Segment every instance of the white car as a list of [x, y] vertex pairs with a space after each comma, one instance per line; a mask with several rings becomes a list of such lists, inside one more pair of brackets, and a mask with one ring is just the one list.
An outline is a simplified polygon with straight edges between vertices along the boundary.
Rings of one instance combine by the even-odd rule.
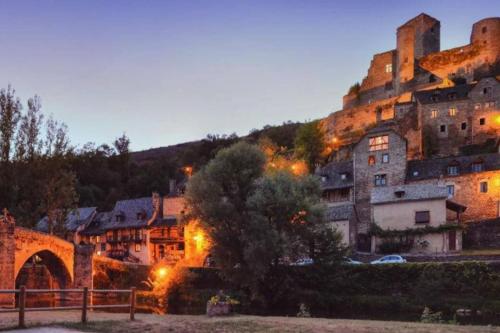
[[398, 255], [388, 255], [371, 262], [371, 264], [389, 264], [406, 263], [407, 261], [402, 256]]

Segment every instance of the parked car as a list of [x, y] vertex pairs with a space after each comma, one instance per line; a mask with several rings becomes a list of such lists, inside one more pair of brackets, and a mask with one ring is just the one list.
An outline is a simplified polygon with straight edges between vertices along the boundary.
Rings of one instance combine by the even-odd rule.
[[371, 262], [371, 264], [389, 264], [404, 263], [408, 262], [402, 256], [398, 255], [389, 255], [378, 259]]
[[296, 266], [303, 266], [312, 265], [314, 262], [312, 258], [303, 258], [299, 259], [295, 262], [294, 262], [289, 265]]
[[344, 263], [347, 264], [354, 265], [358, 265], [363, 264], [362, 262], [354, 260], [353, 259], [348, 257], [344, 257], [343, 260], [344, 258]]

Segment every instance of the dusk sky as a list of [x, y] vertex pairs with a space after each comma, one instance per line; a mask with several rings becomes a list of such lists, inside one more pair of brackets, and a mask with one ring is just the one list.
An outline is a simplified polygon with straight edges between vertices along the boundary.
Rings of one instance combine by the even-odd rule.
[[253, 1], [220, 0], [208, 1], [98, 1], [0, 0], [0, 88], [11, 84], [23, 100], [35, 94], [41, 95], [44, 112], [68, 124], [73, 145], [81, 145], [86, 142], [109, 143], [124, 131], [131, 138], [133, 151], [199, 139], [210, 133], [245, 135], [252, 129], [289, 120], [304, 121], [323, 117], [341, 108], [342, 97], [351, 85], [365, 76], [373, 54], [395, 48], [396, 27], [423, 11], [441, 21], [441, 50], [468, 44], [472, 24], [482, 18], [500, 15], [500, 0], [468, 1], [315, 1], [311, 0]]

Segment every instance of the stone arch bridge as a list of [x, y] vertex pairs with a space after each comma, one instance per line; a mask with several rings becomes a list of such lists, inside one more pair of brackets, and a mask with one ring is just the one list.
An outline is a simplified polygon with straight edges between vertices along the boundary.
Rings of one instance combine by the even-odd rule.
[[[0, 219], [0, 289], [15, 289], [17, 280], [24, 265], [30, 260], [41, 260], [47, 268], [51, 276], [55, 279], [57, 288], [63, 289], [87, 287], [92, 288], [93, 250], [90, 246], [79, 246], [54, 236], [16, 226], [13, 219], [5, 216]], [[0, 295], [0, 306], [12, 306], [14, 302], [14, 295]]]

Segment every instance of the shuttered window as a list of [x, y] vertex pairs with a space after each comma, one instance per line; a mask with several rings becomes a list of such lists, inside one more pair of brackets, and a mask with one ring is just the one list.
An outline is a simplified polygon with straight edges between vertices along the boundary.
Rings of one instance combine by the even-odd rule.
[[429, 223], [430, 221], [430, 212], [428, 211], [417, 211], [415, 214], [415, 223]]

